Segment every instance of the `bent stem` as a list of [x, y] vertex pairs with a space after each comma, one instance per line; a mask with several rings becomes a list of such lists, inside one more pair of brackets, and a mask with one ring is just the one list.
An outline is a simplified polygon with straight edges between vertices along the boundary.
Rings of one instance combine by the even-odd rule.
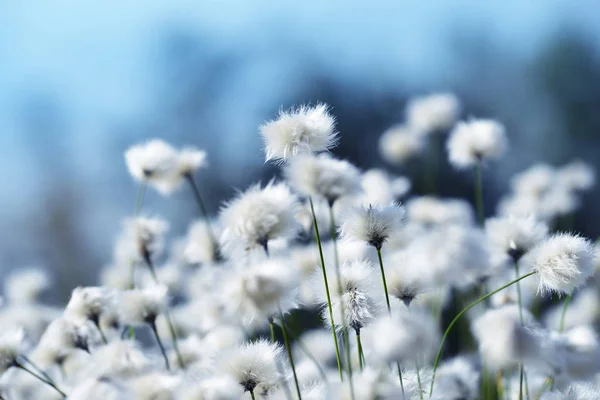
[[166, 368], [169, 371], [171, 371], [169, 360], [166, 351], [158, 333], [157, 328], [155, 322], [150, 322], [149, 325], [155, 337], [165, 362]]
[[376, 247], [381, 273], [385, 295], [385, 296], [388, 312], [391, 313], [391, 309], [389, 297], [386, 280], [384, 268], [382, 258], [381, 249], [380, 247]]
[[472, 303], [461, 311], [456, 316], [450, 323], [443, 336], [442, 337], [435, 360], [433, 369], [433, 373], [430, 388], [429, 395], [431, 398], [433, 391], [436, 371], [441, 357], [441, 353], [443, 349], [443, 346], [448, 335], [453, 327], [462, 316], [469, 310], [488, 298], [512, 285], [536, 273], [537, 272], [533, 271], [516, 279], [493, 291], [481, 297]]
[[559, 331], [561, 333], [564, 329], [566, 315], [569, 304], [572, 298], [572, 294], [569, 294], [566, 298], [564, 304], [560, 320]]
[[294, 362], [292, 353], [288, 338], [287, 331], [284, 322], [284, 316], [280, 308], [280, 317], [282, 322], [281, 327], [283, 335], [284, 343], [289, 360], [291, 368], [293, 373], [294, 381], [298, 398], [300, 400], [302, 399], [301, 393]]
[[475, 166], [475, 193], [474, 191], [475, 197], [475, 201], [477, 213], [477, 219], [480, 226], [483, 225], [484, 219], [484, 212], [483, 193], [482, 174], [481, 161], [478, 161]]
[[313, 220], [313, 225], [317, 241], [323, 276], [327, 300], [328, 310], [331, 322], [331, 328], [335, 346], [337, 363], [339, 375], [341, 380], [343, 381], [343, 374], [340, 355], [338, 342], [337, 335], [335, 328], [331, 299], [328, 282], [323, 253], [321, 240], [320, 237], [317, 220], [315, 214], [313, 202], [311, 197], [309, 197], [309, 201], [311, 209]]
[[51, 387], [60, 394], [63, 398], [67, 398], [67, 395], [61, 390], [51, 381], [44, 378], [17, 361], [15, 361], [14, 366], [28, 373], [40, 381]]

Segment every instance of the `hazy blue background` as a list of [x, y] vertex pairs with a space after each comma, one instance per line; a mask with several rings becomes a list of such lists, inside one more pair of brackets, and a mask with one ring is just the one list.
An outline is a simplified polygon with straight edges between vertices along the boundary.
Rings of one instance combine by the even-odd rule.
[[[343, 142], [335, 152], [364, 168], [384, 166], [377, 153], [377, 138], [387, 126], [402, 119], [406, 98], [436, 91], [454, 91], [465, 103], [465, 116], [496, 117], [507, 125], [512, 147], [510, 156], [486, 171], [486, 179], [495, 180], [486, 194], [487, 209], [492, 209], [509, 176], [536, 161], [564, 162], [576, 157], [600, 165], [600, 3], [596, 1], [368, 1], [325, 1], [279, 2], [271, 0], [235, 1], [148, 1], [92, 2], [77, 0], [35, 2], [0, 0], [0, 266], [4, 271], [33, 263], [53, 269], [58, 288], [93, 283], [97, 269], [110, 259], [111, 246], [122, 218], [132, 212], [135, 193], [121, 154], [131, 144], [157, 136], [178, 145], [193, 144], [208, 150], [212, 167], [200, 177], [211, 211], [234, 190], [273, 173], [264, 162], [256, 126], [275, 115], [277, 109], [302, 102], [329, 101], [338, 117]], [[148, 197], [146, 211], [166, 216], [173, 224], [172, 233], [179, 236], [196, 210], [186, 189], [168, 200], [153, 194]], [[576, 227], [589, 235], [600, 234], [597, 191], [586, 196], [583, 211], [576, 218]], [[470, 176], [446, 170], [442, 195], [471, 196]], [[417, 165], [394, 173], [419, 174]]]

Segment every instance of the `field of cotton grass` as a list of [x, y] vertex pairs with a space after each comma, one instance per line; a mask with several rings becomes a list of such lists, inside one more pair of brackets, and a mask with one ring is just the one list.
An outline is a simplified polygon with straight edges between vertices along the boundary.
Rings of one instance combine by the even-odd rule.
[[[501, 121], [473, 118], [460, 121], [460, 101], [452, 94], [433, 94], [408, 102], [405, 122], [384, 132], [379, 139], [381, 157], [390, 164], [401, 164], [432, 149], [473, 180], [473, 199], [446, 199], [435, 196], [435, 158], [420, 158], [432, 195], [412, 197], [410, 179], [380, 170], [363, 171], [330, 153], [344, 138], [328, 105], [315, 104], [284, 110], [258, 128], [267, 161], [278, 167], [277, 176], [243, 190], [216, 210], [207, 209], [203, 200], [210, 195], [202, 189], [203, 174], [210, 174], [209, 155], [198, 147], [175, 148], [158, 138], [134, 145], [125, 152], [125, 164], [138, 189], [134, 213], [124, 221], [97, 287], [76, 287], [64, 309], [46, 306], [38, 300], [50, 281], [41, 269], [20, 270], [4, 280], [5, 298], [0, 313], [0, 397], [4, 399], [142, 400], [293, 399], [414, 399], [459, 400], [482, 399], [600, 399], [600, 348], [596, 332], [600, 303], [595, 273], [600, 265], [594, 241], [564, 229], [582, 197], [595, 183], [595, 172], [581, 160], [561, 166], [537, 164], [511, 178], [511, 190], [500, 199], [495, 210], [483, 210], [487, 173], [510, 146]], [[194, 197], [198, 207], [185, 237], [168, 244], [164, 240], [170, 224], [143, 206], [146, 196], [163, 196], [166, 203], [174, 195]], [[305, 329], [311, 320], [320, 321], [317, 329]]]

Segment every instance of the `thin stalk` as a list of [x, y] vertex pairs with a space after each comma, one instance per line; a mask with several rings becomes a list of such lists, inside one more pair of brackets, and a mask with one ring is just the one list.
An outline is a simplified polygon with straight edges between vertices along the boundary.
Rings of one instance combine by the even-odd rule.
[[442, 337], [440, 345], [435, 359], [429, 395], [431, 398], [433, 391], [435, 378], [435, 374], [441, 357], [441, 353], [446, 339], [452, 328], [456, 323], [466, 312], [488, 298], [510, 286], [530, 276], [535, 274], [537, 272], [531, 272], [518, 278], [487, 294], [481, 297], [472, 303], [461, 311], [457, 315], [451, 322]]
[[[523, 312], [522, 307], [522, 298], [520, 286], [520, 282], [517, 282], [516, 284], [518, 303], [519, 310], [519, 314], [521, 326], [524, 326]], [[519, 363], [519, 400], [523, 400], [524, 374], [524, 367], [523, 363]], [[515, 269], [515, 276], [517, 277], [520, 275], [519, 270], [519, 265], [518, 261], [514, 261]]]
[[376, 248], [379, 261], [379, 262], [383, 284], [388, 312], [391, 314], [391, 307], [389, 297], [386, 280], [384, 268], [382, 259], [381, 250], [380, 248]]
[[[143, 180], [138, 189], [135, 206], [134, 212], [134, 216], [137, 217], [140, 213], [143, 206], [147, 185], [147, 181]], [[129, 288], [134, 290], [135, 286], [135, 262], [131, 261], [130, 266]], [[128, 333], [130, 339], [135, 339], [135, 329], [129, 326]]]
[[566, 315], [569, 304], [572, 298], [572, 294], [569, 294], [566, 298], [564, 304], [560, 320], [559, 331], [561, 333], [564, 329]]
[[283, 335], [284, 343], [289, 360], [290, 364], [293, 374], [297, 395], [299, 400], [302, 398], [299, 384], [296, 372], [295, 365], [291, 349], [288, 338], [287, 331], [284, 322], [283, 324], [284, 318], [283, 314], [280, 309], [280, 317], [282, 322], [281, 327]]
[[53, 379], [44, 371], [29, 359], [29, 358], [24, 355], [20, 355], [19, 357], [25, 361], [27, 363], [38, 373], [42, 376], [48, 381], [50, 382], [55, 383]]
[[357, 349], [359, 365], [360, 369], [362, 370], [364, 366], [363, 360], [364, 360], [363, 348], [362, 347], [360, 332], [356, 330]]
[[482, 173], [481, 162], [477, 162], [475, 166], [475, 194], [474, 192], [475, 197], [475, 201], [477, 213], [477, 218], [479, 225], [483, 225], [484, 219], [484, 211], [483, 192]]
[[255, 391], [251, 390], [249, 392], [251, 396], [251, 399], [254, 400], [255, 400], [255, 397], [254, 392]]
[[108, 344], [108, 341], [100, 325], [100, 322], [96, 319], [94, 319], [93, 322], [97, 329], [99, 333], [104, 344]]
[[419, 395], [420, 400], [423, 400], [423, 395], [422, 384], [420, 374], [420, 370], [418, 361], [415, 361], [416, 374], [417, 378]]
[[499, 400], [502, 400], [504, 396], [503, 378], [503, 374], [502, 371], [498, 371], [497, 376], [496, 382], [497, 396]]
[[350, 344], [348, 332], [347, 330], [344, 330], [343, 334], [344, 346], [348, 371], [349, 382], [351, 394], [351, 398], [354, 400], [355, 398], [354, 388], [353, 383], [353, 371], [350, 353]]
[[150, 322], [149, 325], [155, 337], [165, 362], [166, 368], [169, 371], [171, 371], [169, 360], [166, 351], [158, 333], [155, 322]]
[[218, 243], [210, 222], [210, 219], [204, 202], [201, 195], [198, 187], [192, 175], [193, 174], [186, 174], [185, 177], [193, 191], [194, 197], [203, 217], [206, 224], [208, 233], [210, 238], [212, 242], [215, 247], [215, 254], [212, 256], [218, 261], [219, 257]]
[[519, 400], [523, 400], [523, 388], [524, 372], [523, 363], [520, 363], [519, 366]]
[[272, 318], [269, 318], [270, 330], [270, 338], [272, 343], [274, 344], [276, 343], [275, 336], [274, 322]]
[[399, 362], [396, 363], [396, 364], [399, 380], [403, 396], [404, 398], [405, 394], [404, 387], [403, 383], [402, 370], [401, 366]]
[[28, 373], [37, 379], [51, 387], [59, 393], [63, 398], [67, 398], [67, 395], [61, 390], [51, 381], [44, 378], [17, 361], [16, 360], [14, 366]]
[[327, 375], [316, 358], [314, 356], [302, 342], [299, 338], [295, 336], [293, 332], [285, 322], [286, 321], [282, 321], [283, 324], [285, 324], [288, 330], [288, 333], [295, 342], [297, 346], [301, 349], [310, 360], [314, 363], [318, 370], [320, 375], [324, 382], [328, 383]]
[[311, 197], [309, 197], [309, 201], [311, 209], [313, 220], [313, 224], [317, 241], [321, 264], [325, 288], [327, 300], [328, 309], [331, 322], [331, 328], [335, 346], [337, 363], [339, 375], [341, 380], [343, 381], [343, 373], [341, 364], [341, 360], [337, 335], [335, 328], [332, 306], [327, 277], [321, 241], [316, 216], [314, 211], [314, 207], [313, 202]]

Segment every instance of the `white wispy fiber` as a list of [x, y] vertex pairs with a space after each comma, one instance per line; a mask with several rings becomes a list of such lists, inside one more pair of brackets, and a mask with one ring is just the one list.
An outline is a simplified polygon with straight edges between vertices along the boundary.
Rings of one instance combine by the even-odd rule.
[[124, 248], [121, 250], [128, 253], [131, 260], [138, 262], [145, 260], [148, 257], [153, 257], [160, 253], [164, 247], [164, 237], [169, 228], [168, 223], [161, 218], [141, 217], [127, 218], [124, 223], [124, 230], [119, 240], [120, 244]]
[[386, 267], [386, 282], [389, 295], [403, 302], [408, 308], [416, 297], [424, 291], [423, 283], [418, 275], [407, 271], [408, 260], [409, 256], [405, 250], [395, 252], [386, 256], [383, 263]]
[[226, 250], [233, 251], [240, 248], [246, 250], [252, 249], [258, 245], [267, 248], [268, 242], [277, 239], [293, 239], [301, 228], [295, 217], [299, 206], [297, 197], [293, 195], [287, 185], [271, 181], [262, 190], [259, 184], [252, 186], [244, 192], [239, 194], [235, 199], [225, 204], [221, 211], [220, 217], [223, 228], [221, 239]]
[[462, 399], [473, 400], [477, 398], [479, 393], [479, 381], [480, 373], [471, 362], [464, 357], [460, 356], [444, 362], [439, 366], [436, 372], [435, 387], [434, 392], [438, 394], [443, 394], [444, 398], [453, 399]]
[[215, 366], [218, 371], [230, 376], [246, 391], [253, 392], [258, 385], [270, 387], [275, 386], [282, 377], [278, 370], [278, 364], [282, 364], [283, 354], [282, 349], [278, 346], [262, 339], [257, 341], [248, 343], [217, 353], [214, 358]]
[[114, 340], [103, 346], [98, 347], [94, 352], [91, 362], [88, 366], [90, 373], [102, 376], [107, 376], [123, 378], [127, 378], [135, 376], [147, 370], [152, 367], [152, 362], [145, 354], [139, 343], [131, 340]]
[[560, 184], [571, 190], [582, 191], [591, 189], [596, 184], [596, 176], [594, 168], [591, 165], [580, 160], [576, 160], [563, 166], [556, 171], [557, 178]]
[[167, 294], [168, 288], [164, 285], [157, 284], [143, 289], [136, 289], [124, 291], [119, 294], [118, 302], [120, 318], [124, 324], [135, 326], [155, 323], [157, 317], [166, 309], [168, 299]]
[[575, 294], [569, 304], [568, 311], [564, 316], [563, 321], [563, 314], [564, 304], [558, 304], [550, 308], [546, 313], [544, 317], [545, 325], [552, 329], [558, 329], [562, 319], [565, 329], [569, 329], [577, 326], [586, 325], [594, 325], [598, 320], [600, 316], [600, 298], [595, 287], [586, 286]]
[[600, 396], [600, 389], [591, 383], [585, 382], [575, 382], [564, 389], [551, 392], [546, 392], [541, 395], [540, 400], [597, 400]]
[[534, 195], [540, 195], [553, 185], [556, 180], [556, 170], [550, 165], [542, 163], [538, 163], [523, 171], [514, 175], [511, 181], [511, 188], [516, 193], [526, 193]]
[[4, 294], [9, 303], [16, 304], [34, 304], [39, 298], [40, 294], [50, 286], [50, 280], [46, 271], [39, 268], [26, 268], [13, 271], [7, 276], [4, 282]]
[[74, 289], [65, 310], [65, 316], [85, 321], [88, 320], [99, 326], [100, 317], [105, 313], [110, 311], [116, 307], [115, 300], [116, 300], [114, 292], [104, 287], [79, 287]]
[[[204, 220], [199, 220], [194, 222], [189, 226], [183, 250], [183, 256], [186, 262], [190, 264], [205, 264], [213, 262], [217, 249], [217, 245], [214, 241], [211, 235], [211, 230], [219, 227], [211, 222], [210, 228]], [[220, 229], [218, 229], [216, 234], [219, 234]]]
[[359, 193], [361, 189], [360, 182], [360, 172], [356, 167], [347, 161], [336, 159], [327, 154], [320, 154], [316, 156], [306, 155], [296, 157], [287, 164], [284, 169], [284, 174], [291, 187], [302, 195], [326, 199], [330, 205], [341, 197], [352, 195]]
[[285, 259], [270, 258], [259, 263], [248, 266], [232, 269], [222, 290], [223, 302], [230, 313], [246, 324], [256, 323], [264, 325], [269, 318], [277, 317], [280, 311], [286, 313], [297, 305], [297, 289], [300, 277], [297, 269], [293, 268], [289, 261]]
[[[381, 310], [381, 299], [375, 296], [374, 284], [372, 278], [377, 275], [375, 270], [369, 261], [356, 260], [347, 262], [340, 266], [340, 282], [333, 271], [328, 272], [329, 282], [329, 288], [336, 329], [352, 329], [359, 331], [376, 317]], [[331, 327], [331, 319], [326, 305], [327, 301], [324, 287], [320, 291], [321, 304], [323, 304], [321, 314], [326, 323]], [[319, 270], [313, 277], [315, 284], [322, 286], [322, 277]]]
[[427, 226], [434, 226], [451, 224], [472, 225], [474, 220], [473, 209], [466, 201], [458, 199], [442, 199], [431, 196], [413, 197], [406, 202], [407, 216], [409, 221], [421, 224]]
[[546, 236], [548, 232], [548, 226], [544, 223], [537, 220], [532, 216], [524, 217], [510, 216], [508, 217], [500, 217], [490, 218], [485, 221], [485, 232], [488, 239], [493, 248], [511, 256], [516, 262], [534, 246], [542, 241]]
[[329, 107], [325, 104], [318, 104], [314, 106], [303, 105], [286, 111], [281, 110], [277, 119], [266, 122], [259, 128], [265, 147], [266, 160], [284, 161], [301, 153], [314, 153], [328, 150], [337, 144], [338, 138], [335, 129], [335, 119], [329, 112]]
[[125, 400], [130, 399], [133, 394], [129, 391], [127, 386], [122, 382], [116, 379], [109, 377], [100, 375], [100, 376], [87, 379], [78, 384], [69, 394], [69, 400]]
[[74, 353], [76, 350], [89, 351], [89, 347], [88, 343], [90, 334], [88, 327], [77, 323], [67, 318], [61, 317], [51, 322], [41, 337], [35, 352], [42, 365], [63, 365], [67, 357]]
[[339, 231], [343, 239], [350, 241], [366, 242], [377, 249], [381, 249], [382, 246], [392, 233], [401, 229], [403, 223], [405, 218], [405, 210], [403, 206], [394, 203], [387, 206], [383, 206], [378, 204], [365, 206], [356, 206], [348, 209], [342, 213], [341, 224]]
[[175, 390], [182, 382], [182, 377], [179, 375], [172, 375], [161, 372], [154, 371], [134, 377], [128, 381], [128, 385], [133, 393], [132, 399], [170, 399]]
[[207, 153], [203, 150], [198, 149], [194, 147], [186, 147], [179, 151], [177, 158], [176, 170], [177, 172], [176, 176], [180, 178], [179, 181], [181, 181], [181, 178], [187, 175], [192, 175], [196, 171], [200, 169], [208, 166]]
[[425, 140], [424, 136], [409, 128], [403, 125], [398, 125], [390, 128], [383, 133], [379, 139], [379, 152], [384, 160], [391, 164], [400, 165], [405, 163], [422, 152], [425, 146]]
[[0, 336], [0, 375], [2, 375], [5, 371], [14, 366], [23, 349], [25, 333], [23, 329], [10, 329], [3, 332]]
[[466, 168], [471, 167], [485, 160], [491, 160], [500, 158], [507, 151], [508, 143], [504, 128], [501, 124], [493, 120], [479, 119], [475, 119], [467, 122], [462, 122], [458, 123], [451, 133], [447, 143], [450, 164], [458, 168]]
[[408, 125], [422, 133], [428, 134], [435, 133], [441, 133], [451, 128], [458, 118], [461, 110], [460, 102], [454, 94], [450, 93], [438, 93], [412, 99], [406, 106], [406, 117]]
[[378, 169], [371, 169], [363, 173], [361, 180], [362, 193], [358, 196], [362, 204], [387, 204], [392, 203], [398, 199], [407, 195], [411, 189], [411, 182], [407, 177], [389, 175], [386, 171]]
[[543, 350], [540, 339], [531, 328], [534, 323], [534, 318], [527, 310], [523, 310], [523, 316], [524, 326], [521, 325], [518, 305], [509, 305], [494, 309], [490, 309], [476, 319], [472, 325], [472, 332], [479, 345], [479, 350], [485, 364], [490, 370], [499, 370], [513, 367], [520, 363], [537, 363], [542, 357]]
[[559, 368], [556, 380], [559, 387], [567, 383], [574, 381], [592, 380], [600, 371], [600, 346], [597, 335], [591, 326], [579, 326], [562, 333], [555, 333], [552, 338], [553, 342], [553, 349], [555, 350], [560, 361]]
[[439, 331], [436, 321], [427, 313], [417, 310], [411, 310], [404, 308], [393, 309], [392, 315], [383, 315], [375, 320], [370, 326], [365, 329], [363, 335], [365, 347], [369, 352], [369, 358], [383, 365], [399, 362], [412, 362], [416, 360], [427, 360], [433, 355], [439, 343]]
[[175, 399], [182, 400], [236, 400], [243, 398], [244, 392], [238, 383], [230, 376], [221, 373], [220, 375], [210, 375], [202, 376], [197, 380], [186, 382], [180, 386]]
[[549, 293], [556, 293], [560, 295], [563, 293], [570, 294], [577, 288], [583, 285], [595, 272], [595, 255], [592, 244], [588, 239], [568, 233], [557, 233], [536, 246], [521, 260], [530, 270], [537, 272], [538, 286], [538, 293], [544, 294]]

